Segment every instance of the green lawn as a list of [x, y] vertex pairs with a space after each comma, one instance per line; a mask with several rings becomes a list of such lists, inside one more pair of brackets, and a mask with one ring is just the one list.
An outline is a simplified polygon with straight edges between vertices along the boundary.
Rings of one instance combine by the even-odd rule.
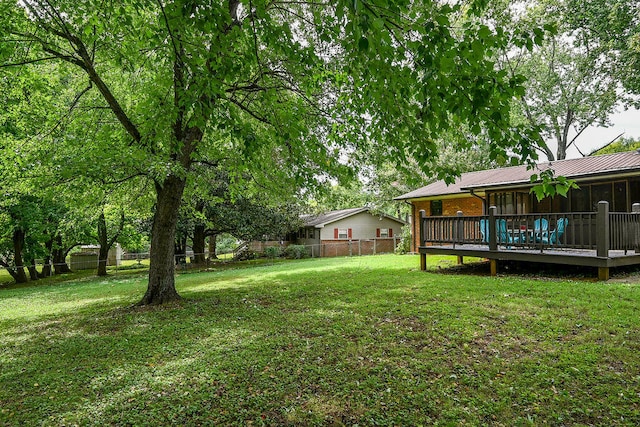
[[[317, 259], [179, 275], [176, 284], [185, 301], [169, 307], [130, 309], [145, 290], [145, 273], [124, 271], [103, 280], [90, 277], [0, 289], [0, 425], [416, 425], [640, 425], [640, 284], [477, 276], [419, 272], [417, 256], [385, 256]], [[430, 257], [430, 263], [447, 263], [440, 258]]]

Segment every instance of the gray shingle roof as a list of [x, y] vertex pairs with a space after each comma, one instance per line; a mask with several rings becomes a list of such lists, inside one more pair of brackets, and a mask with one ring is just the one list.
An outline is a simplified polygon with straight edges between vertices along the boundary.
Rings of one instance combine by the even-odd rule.
[[[311, 215], [303, 216], [304, 226], [311, 227], [321, 228], [328, 224], [335, 222], [340, 220], [360, 213], [369, 211], [369, 207], [361, 207], [359, 208], [354, 208], [331, 211], [318, 215]], [[386, 215], [381, 215], [398, 222], [405, 224], [405, 222], [397, 218]]]
[[576, 180], [592, 178], [599, 176], [616, 176], [631, 173], [640, 174], [640, 153], [636, 151], [627, 152], [565, 160], [539, 163], [535, 170], [527, 169], [526, 165], [471, 172], [463, 174], [452, 184], [447, 186], [444, 181], [438, 181], [398, 197], [394, 200], [402, 200], [467, 193], [471, 190], [484, 190], [509, 186], [528, 185], [532, 174], [551, 168], [554, 170], [556, 176], [563, 176]]
[[303, 217], [304, 225], [309, 227], [312, 226], [317, 227], [321, 227], [328, 223], [331, 223], [339, 220], [356, 214], [362, 212], [368, 211], [368, 208], [364, 207], [359, 208], [354, 208], [331, 211], [317, 215], [311, 216]]

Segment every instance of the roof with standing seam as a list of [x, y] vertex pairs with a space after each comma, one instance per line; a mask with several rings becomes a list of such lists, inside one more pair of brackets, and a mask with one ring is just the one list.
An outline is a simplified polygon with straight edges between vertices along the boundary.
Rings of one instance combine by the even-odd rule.
[[532, 174], [539, 174], [542, 170], [553, 169], [555, 176], [562, 176], [577, 180], [581, 180], [603, 176], [616, 176], [635, 173], [640, 174], [640, 150], [634, 151], [564, 160], [538, 163], [534, 169], [530, 169], [525, 165], [472, 172], [465, 173], [456, 179], [454, 183], [448, 185], [442, 180], [433, 183], [395, 198], [395, 200], [401, 200], [469, 193], [473, 190], [483, 190], [508, 186], [525, 186], [530, 184], [530, 178]]

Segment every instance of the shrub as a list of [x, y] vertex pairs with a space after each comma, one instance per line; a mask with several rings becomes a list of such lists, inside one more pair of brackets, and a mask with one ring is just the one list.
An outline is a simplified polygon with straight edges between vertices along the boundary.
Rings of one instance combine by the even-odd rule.
[[258, 254], [253, 251], [247, 250], [239, 253], [234, 256], [234, 260], [238, 261], [251, 260], [258, 258]]
[[231, 235], [227, 233], [223, 233], [216, 236], [216, 255], [220, 254], [224, 254], [231, 253], [237, 247], [239, 243], [237, 239]]
[[285, 249], [284, 253], [287, 258], [298, 259], [305, 258], [309, 257], [309, 253], [305, 245], [290, 245]]
[[269, 258], [276, 258], [282, 256], [283, 252], [281, 248], [277, 246], [269, 246], [264, 249], [264, 255]]
[[395, 249], [395, 254], [405, 254], [410, 252], [412, 235], [411, 234], [411, 228], [408, 224], [402, 228], [401, 237], [400, 241]]

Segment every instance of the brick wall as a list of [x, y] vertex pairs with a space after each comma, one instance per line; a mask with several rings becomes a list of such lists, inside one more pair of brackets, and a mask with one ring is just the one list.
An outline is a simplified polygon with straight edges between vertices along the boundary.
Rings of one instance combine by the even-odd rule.
[[[456, 216], [458, 211], [462, 211], [464, 216], [475, 216], [483, 214], [483, 201], [477, 197], [471, 196], [459, 197], [461, 198], [445, 199], [442, 200], [442, 216]], [[432, 203], [428, 200], [423, 200], [421, 201], [411, 201], [414, 207], [413, 212], [413, 246], [412, 250], [417, 252], [417, 248], [419, 247], [419, 226], [420, 210], [424, 210], [427, 216], [431, 216], [430, 204]]]

